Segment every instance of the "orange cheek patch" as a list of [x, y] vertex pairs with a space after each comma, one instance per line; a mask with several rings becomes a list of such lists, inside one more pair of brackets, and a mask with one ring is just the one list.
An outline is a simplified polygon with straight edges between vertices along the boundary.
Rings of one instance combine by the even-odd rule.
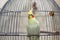
[[32, 18], [34, 18], [34, 15], [32, 15]]

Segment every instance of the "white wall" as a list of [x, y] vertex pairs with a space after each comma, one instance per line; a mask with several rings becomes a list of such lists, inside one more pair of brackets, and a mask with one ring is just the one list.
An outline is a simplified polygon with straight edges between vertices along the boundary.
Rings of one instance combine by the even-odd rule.
[[58, 5], [60, 6], [60, 0], [55, 0]]
[[0, 0], [0, 8], [4, 7], [3, 6], [8, 0]]

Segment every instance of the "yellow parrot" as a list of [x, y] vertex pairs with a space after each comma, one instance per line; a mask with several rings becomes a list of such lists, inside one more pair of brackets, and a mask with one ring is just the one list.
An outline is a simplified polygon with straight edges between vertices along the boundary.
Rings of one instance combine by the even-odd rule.
[[[31, 9], [28, 13], [28, 18], [27, 31], [29, 39], [30, 40], [39, 40], [40, 29], [38, 20], [36, 19], [32, 11], [34, 10]], [[35, 35], [35, 36], [34, 37], [34, 35]]]

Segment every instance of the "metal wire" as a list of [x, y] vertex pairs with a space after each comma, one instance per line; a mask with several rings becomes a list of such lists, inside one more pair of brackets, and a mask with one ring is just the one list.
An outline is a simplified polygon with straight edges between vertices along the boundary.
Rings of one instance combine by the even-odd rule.
[[[23, 22], [27, 22], [27, 16], [29, 16], [27, 15], [27, 12], [21, 12], [19, 13], [19, 12], [9, 12], [7, 13], [6, 11], [5, 13], [4, 12], [1, 12], [4, 13], [4, 14], [1, 15], [0, 17], [2, 18], [0, 19], [0, 24], [1, 25], [0, 28], [1, 30], [0, 30], [0, 36], [1, 38], [0, 39], [3, 40], [5, 39], [5, 40], [29, 40], [28, 37], [27, 37], [28, 35], [27, 35], [27, 32], [24, 31], [26, 30], [26, 27], [23, 26], [23, 25], [26, 25], [26, 23]], [[46, 18], [45, 22], [46, 22], [46, 26], [45, 27], [47, 29], [47, 31], [50, 31], [51, 26], [52, 26], [53, 28], [51, 29], [52, 30], [52, 32], [55, 30], [55, 32], [57, 27], [55, 25], [59, 25], [54, 23], [56, 20], [58, 24], [58, 21], [54, 17], [57, 17], [57, 16], [60, 17], [60, 15], [58, 15], [56, 16], [55, 14], [54, 16], [53, 19], [52, 19], [53, 21], [51, 21], [50, 17], [51, 18], [51, 16], [49, 15], [49, 12], [43, 12], [43, 13], [45, 13], [45, 15], [41, 15], [41, 16], [39, 16], [40, 14], [42, 14], [42, 12], [38, 13], [39, 15], [36, 16], [38, 18], [38, 20], [40, 20], [39, 22], [41, 23], [41, 19], [40, 18]], [[59, 40], [59, 36], [60, 34], [54, 34], [54, 33], [46, 33], [44, 34], [44, 33], [40, 33], [39, 37], [40, 36], [40, 40], [57, 40], [58, 39]], [[37, 36], [37, 35], [30, 35], [30, 36]], [[47, 16], [47, 13], [48, 13], [48, 16]], [[25, 15], [23, 15], [24, 13]], [[55, 26], [53, 27], [53, 25]], [[54, 13], [56, 14], [55, 12]], [[59, 13], [56, 13], [59, 14]], [[24, 21], [24, 20], [26, 20]], [[22, 25], [22, 24], [24, 24]], [[50, 26], [50, 25], [52, 25]], [[13, 13], [14, 13], [14, 14]], [[59, 20], [59, 19], [58, 19]], [[43, 22], [43, 21], [42, 21]], [[54, 21], [54, 22], [53, 22]], [[43, 24], [43, 23], [42, 23]], [[48, 23], [49, 23], [49, 24]], [[47, 25], [48, 24], [48, 25]], [[42, 26], [42, 25], [41, 25]], [[44, 27], [44, 26], [43, 27]], [[59, 26], [58, 26], [59, 27]], [[23, 30], [24, 29], [24, 30]], [[23, 30], [23, 31], [22, 30]], [[44, 30], [43, 31], [44, 31]], [[43, 35], [42, 35], [43, 34]]]

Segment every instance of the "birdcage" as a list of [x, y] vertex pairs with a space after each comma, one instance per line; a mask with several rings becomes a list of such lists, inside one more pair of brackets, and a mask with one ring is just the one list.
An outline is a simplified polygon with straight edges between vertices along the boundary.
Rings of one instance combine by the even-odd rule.
[[[9, 0], [3, 7], [0, 13], [0, 40], [29, 40], [27, 33], [26, 27], [28, 20], [28, 11], [32, 9], [32, 5], [34, 1], [35, 2], [37, 3], [37, 8], [38, 10], [33, 11], [35, 12], [35, 16], [38, 21], [39, 21], [40, 31], [39, 40], [60, 40], [60, 33], [59, 35], [60, 29], [60, 10], [58, 6], [56, 6], [56, 4], [54, 0]], [[32, 36], [38, 36], [36, 35], [29, 35]]]

